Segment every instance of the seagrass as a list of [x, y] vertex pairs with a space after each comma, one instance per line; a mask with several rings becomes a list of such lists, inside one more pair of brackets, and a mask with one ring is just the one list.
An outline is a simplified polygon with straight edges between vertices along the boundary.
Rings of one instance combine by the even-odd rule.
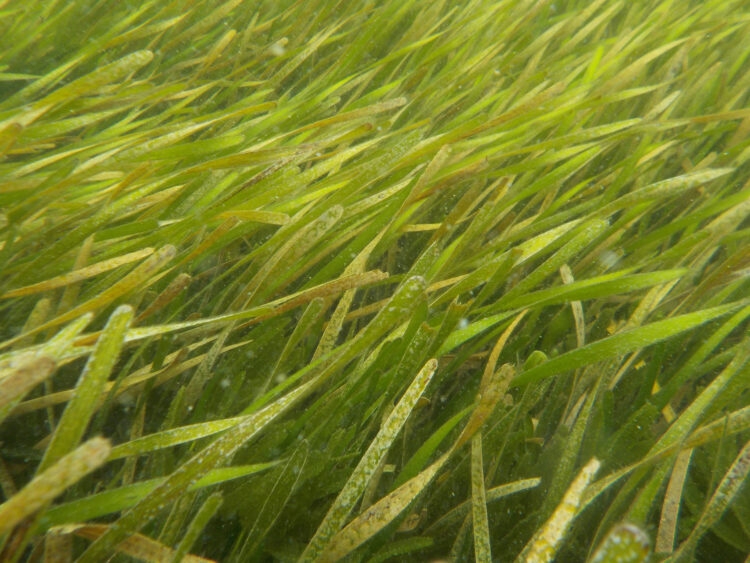
[[0, 559], [4, 561], [415, 561], [743, 561], [750, 552], [750, 457], [750, 42], [750, 7], [744, 0], [557, 0], [223, 1], [8, 0], [0, 8]]

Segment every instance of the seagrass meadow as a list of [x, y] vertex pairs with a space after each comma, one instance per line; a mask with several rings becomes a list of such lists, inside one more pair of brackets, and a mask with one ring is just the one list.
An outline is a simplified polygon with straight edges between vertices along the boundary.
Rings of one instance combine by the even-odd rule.
[[0, 10], [0, 562], [516, 561], [521, 562], [747, 561], [750, 553], [750, 204], [750, 5], [747, 0], [431, 0], [216, 0], [210, 1], [4, 0]]

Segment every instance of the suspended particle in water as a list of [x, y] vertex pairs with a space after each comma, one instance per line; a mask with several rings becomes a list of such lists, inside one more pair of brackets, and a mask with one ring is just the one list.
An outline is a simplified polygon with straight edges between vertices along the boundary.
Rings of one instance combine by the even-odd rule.
[[615, 266], [620, 260], [620, 256], [616, 252], [609, 250], [605, 250], [599, 255], [598, 260], [605, 269], [609, 269]]
[[277, 57], [283, 56], [286, 52], [286, 45], [288, 42], [288, 38], [283, 38], [273, 44], [269, 48], [269, 53]]

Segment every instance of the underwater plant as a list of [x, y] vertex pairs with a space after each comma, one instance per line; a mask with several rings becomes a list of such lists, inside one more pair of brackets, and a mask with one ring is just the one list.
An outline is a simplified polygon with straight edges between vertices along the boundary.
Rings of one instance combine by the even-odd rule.
[[9, 0], [0, 13], [0, 561], [469, 561], [744, 561], [750, 549], [750, 303], [750, 6], [745, 0], [577, 0], [293, 1], [117, 2], [110, 0]]

